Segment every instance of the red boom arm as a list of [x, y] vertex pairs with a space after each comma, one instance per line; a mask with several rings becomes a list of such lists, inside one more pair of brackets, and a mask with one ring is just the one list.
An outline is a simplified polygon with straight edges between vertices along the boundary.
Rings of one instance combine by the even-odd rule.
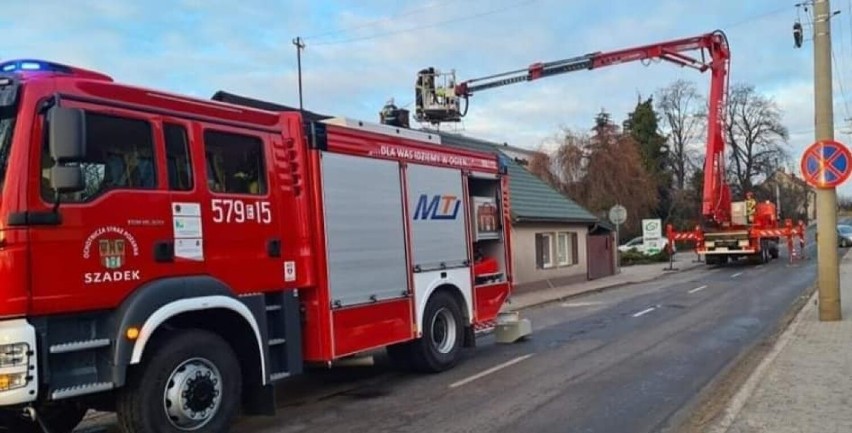
[[[455, 87], [455, 94], [467, 98], [477, 91], [579, 70], [600, 68], [629, 62], [656, 59], [665, 60], [681, 66], [694, 68], [700, 72], [711, 71], [711, 86], [709, 96], [709, 106], [702, 209], [702, 214], [706, 222], [718, 226], [728, 225], [730, 221], [731, 198], [724, 171], [724, 155], [725, 145], [723, 131], [730, 59], [730, 52], [725, 34], [719, 30], [704, 35], [610, 52], [600, 52], [553, 62], [532, 64], [527, 68], [465, 81]], [[698, 51], [701, 59], [684, 54], [691, 51]]]

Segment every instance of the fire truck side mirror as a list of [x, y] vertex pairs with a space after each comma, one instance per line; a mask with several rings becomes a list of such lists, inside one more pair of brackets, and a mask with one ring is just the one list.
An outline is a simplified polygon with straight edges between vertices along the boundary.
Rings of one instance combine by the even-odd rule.
[[85, 146], [86, 140], [85, 115], [82, 109], [55, 106], [50, 109], [48, 114], [49, 136], [49, 148], [51, 156], [57, 165], [62, 165], [72, 162], [80, 162], [85, 156], [86, 151]]
[[80, 166], [74, 166], [58, 165], [51, 168], [50, 173], [50, 180], [51, 188], [60, 194], [78, 192], [85, 189], [83, 174]]
[[50, 185], [58, 193], [66, 193], [82, 191], [85, 187], [81, 165], [68, 165], [80, 162], [84, 159], [86, 151], [85, 146], [86, 141], [85, 116], [83, 110], [72, 108], [53, 106], [48, 113], [48, 133], [50, 154], [55, 164], [50, 171]]

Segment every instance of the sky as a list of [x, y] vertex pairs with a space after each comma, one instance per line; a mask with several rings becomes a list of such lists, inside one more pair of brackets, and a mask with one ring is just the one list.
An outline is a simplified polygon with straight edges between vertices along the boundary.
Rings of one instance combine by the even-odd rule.
[[[249, 0], [237, 3], [229, 0], [113, 0], [43, 0], [36, 2], [8, 2], [0, 19], [0, 59], [40, 58], [102, 71], [121, 82], [208, 99], [219, 89], [297, 107], [298, 103], [298, 77], [294, 37], [301, 36], [307, 44], [302, 54], [303, 97], [306, 110], [376, 122], [379, 112], [388, 99], [413, 111], [414, 85], [417, 71], [430, 66], [443, 70], [455, 70], [459, 81], [526, 67], [534, 62], [558, 60], [597, 51], [607, 51], [697, 35], [720, 29], [727, 34], [732, 54], [731, 83], [749, 83], [780, 106], [790, 137], [787, 147], [798, 173], [798, 161], [805, 147], [814, 141], [813, 54], [807, 13], [788, 0], [719, 0], [712, 2], [676, 0], [471, 0], [463, 1], [439, 0], [321, 0], [309, 1]], [[471, 97], [469, 112], [461, 124], [443, 127], [472, 136], [532, 149], [548, 142], [563, 127], [586, 131], [603, 108], [620, 124], [641, 96], [648, 97], [678, 78], [694, 81], [703, 94], [709, 89], [709, 75], [665, 63], [631, 63], [589, 71], [581, 71], [481, 92]], [[831, 8], [840, 12], [833, 20], [835, 139], [852, 142], [852, 70], [852, 0], [834, 0]], [[793, 47], [792, 25], [798, 18], [804, 23], [807, 38], [802, 49]], [[839, 189], [840, 194], [852, 195], [851, 180]]]

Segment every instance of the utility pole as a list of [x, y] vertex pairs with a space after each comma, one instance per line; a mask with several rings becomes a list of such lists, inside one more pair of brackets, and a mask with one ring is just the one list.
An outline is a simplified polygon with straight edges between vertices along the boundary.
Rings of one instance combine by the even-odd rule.
[[776, 178], [775, 186], [775, 190], [777, 209], [777, 216], [776, 216], [778, 221], [781, 221], [782, 213], [782, 206], [780, 196], [780, 189], [779, 185], [780, 181]]
[[301, 52], [306, 47], [301, 37], [296, 37], [292, 42], [296, 48], [297, 54], [298, 81], [299, 105], [300, 111], [303, 111], [302, 81], [301, 58]]
[[[841, 309], [839, 283], [839, 267], [835, 232], [837, 223], [837, 198], [835, 188], [817, 188], [816, 197], [817, 210], [818, 260], [819, 321], [841, 321]], [[834, 140], [834, 135], [832, 83], [832, 67], [830, 21], [832, 14], [830, 9], [829, 0], [813, 0], [813, 20], [815, 115], [815, 140]]]

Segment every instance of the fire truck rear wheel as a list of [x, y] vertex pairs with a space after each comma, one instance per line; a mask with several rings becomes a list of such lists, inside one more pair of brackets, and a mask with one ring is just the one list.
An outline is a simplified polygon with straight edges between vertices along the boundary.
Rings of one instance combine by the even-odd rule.
[[458, 361], [464, 336], [464, 327], [461, 309], [454, 297], [446, 291], [438, 291], [431, 296], [425, 308], [422, 325], [423, 329], [422, 337], [414, 342], [411, 347], [412, 351], [411, 362], [418, 371], [433, 373], [443, 371], [453, 367]]
[[218, 335], [203, 330], [181, 330], [166, 336], [153, 347], [146, 348], [145, 359], [140, 369], [129, 376], [127, 385], [119, 394], [117, 411], [120, 422], [126, 433], [159, 432], [168, 433], [189, 431], [205, 433], [227, 432], [237, 412], [241, 396], [242, 383], [239, 362], [230, 346]]

